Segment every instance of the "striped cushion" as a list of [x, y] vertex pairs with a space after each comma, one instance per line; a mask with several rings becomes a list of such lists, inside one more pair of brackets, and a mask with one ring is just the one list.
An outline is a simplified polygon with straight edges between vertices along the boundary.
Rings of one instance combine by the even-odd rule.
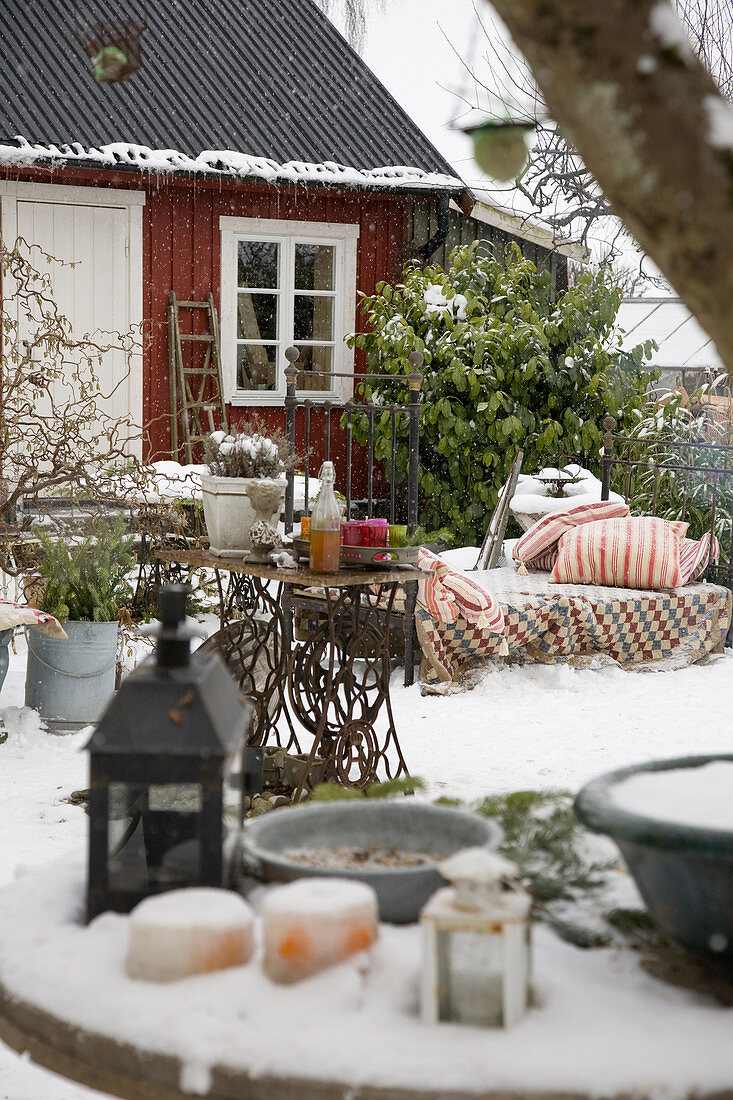
[[702, 578], [709, 562], [716, 564], [719, 558], [719, 543], [716, 537], [707, 532], [699, 541], [683, 538], [680, 554], [680, 566], [683, 577], [683, 584], [694, 582]]
[[484, 631], [504, 635], [504, 619], [502, 609], [494, 595], [466, 576], [464, 572], [454, 569], [426, 548], [420, 546], [418, 560], [419, 567], [430, 571], [430, 575], [419, 582], [419, 601], [428, 611], [436, 622], [453, 623], [459, 618], [463, 618]]
[[557, 543], [552, 548], [533, 558], [529, 564], [533, 570], [545, 572], [550, 572], [554, 566], [557, 559]]
[[629, 516], [629, 506], [624, 502], [606, 501], [583, 504], [560, 512], [548, 514], [532, 526], [517, 542], [513, 551], [513, 556], [516, 563], [538, 569], [552, 569], [556, 559], [558, 542], [565, 532], [586, 523]]
[[681, 521], [669, 521], [651, 517], [628, 517], [596, 521], [568, 531], [560, 539], [558, 557], [550, 577], [550, 582], [608, 585], [651, 590], [676, 588], [685, 583], [679, 561], [682, 541], [689, 525]]

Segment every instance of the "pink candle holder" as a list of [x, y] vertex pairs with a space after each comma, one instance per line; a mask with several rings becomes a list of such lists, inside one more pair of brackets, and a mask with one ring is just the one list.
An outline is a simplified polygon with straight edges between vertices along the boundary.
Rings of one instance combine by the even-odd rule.
[[376, 518], [365, 521], [364, 544], [373, 547], [386, 547], [388, 538], [388, 522], [386, 519]]
[[364, 541], [365, 527], [364, 521], [351, 520], [341, 522], [341, 540], [343, 545], [354, 546], [359, 546], [367, 544]]

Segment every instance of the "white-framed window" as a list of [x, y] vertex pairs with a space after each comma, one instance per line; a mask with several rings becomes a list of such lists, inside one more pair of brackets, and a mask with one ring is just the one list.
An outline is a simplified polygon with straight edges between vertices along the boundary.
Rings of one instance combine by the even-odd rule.
[[355, 328], [356, 256], [359, 226], [354, 224], [289, 221], [222, 216], [220, 220], [221, 242], [221, 347], [226, 399], [234, 405], [281, 405], [286, 390], [284, 349], [292, 345], [300, 351], [298, 393], [316, 400], [345, 399], [353, 395], [353, 380], [353, 365], [353, 354], [345, 345], [344, 336]]

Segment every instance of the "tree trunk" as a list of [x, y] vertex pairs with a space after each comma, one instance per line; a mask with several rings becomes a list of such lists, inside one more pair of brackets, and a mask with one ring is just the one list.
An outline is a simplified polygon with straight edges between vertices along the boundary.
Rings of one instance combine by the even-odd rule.
[[[660, 269], [712, 338], [731, 378], [733, 369], [733, 110], [719, 95], [711, 77], [698, 62], [667, 0], [493, 0], [493, 4], [530, 64], [552, 114], [599, 183], [618, 216]], [[722, 126], [724, 139], [715, 139]]]

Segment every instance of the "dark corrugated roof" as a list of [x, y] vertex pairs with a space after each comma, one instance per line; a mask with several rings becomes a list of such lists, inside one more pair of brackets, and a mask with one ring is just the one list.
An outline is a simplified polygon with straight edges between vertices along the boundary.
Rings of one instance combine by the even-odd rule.
[[[393, 165], [411, 165], [429, 172], [456, 174], [312, 0], [147, 0], [147, 11], [135, 0], [0, 0], [0, 143], [9, 143], [17, 134], [44, 145], [76, 142], [95, 147], [121, 141], [196, 155], [205, 149], [228, 149], [285, 162], [295, 160], [314, 162], [333, 161], [362, 169]], [[75, 32], [75, 17], [80, 26], [99, 20], [129, 15], [146, 18], [148, 28], [143, 39], [143, 66], [127, 83], [98, 84]]]

